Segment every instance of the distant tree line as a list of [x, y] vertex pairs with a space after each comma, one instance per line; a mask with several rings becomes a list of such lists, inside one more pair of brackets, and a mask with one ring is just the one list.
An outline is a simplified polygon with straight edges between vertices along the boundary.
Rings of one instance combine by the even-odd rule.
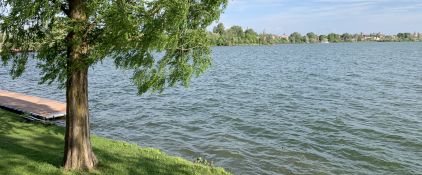
[[[318, 35], [312, 32], [310, 32], [305, 35], [300, 34], [299, 32], [295, 32], [289, 35], [284, 34], [282, 35], [270, 34], [263, 32], [259, 34], [255, 30], [249, 28], [244, 30], [241, 26], [232, 26], [226, 29], [223, 23], [219, 23], [208, 35], [213, 45], [218, 46], [245, 45], [261, 45], [284, 44], [320, 43], [330, 43], [353, 42], [417, 42], [422, 41], [422, 33], [399, 33], [396, 35], [387, 35], [380, 33], [376, 33], [366, 34], [362, 33], [356, 34], [351, 34], [347, 33], [341, 34], [331, 33], [327, 35]], [[30, 47], [31, 50], [38, 50], [40, 43], [33, 43]], [[4, 37], [0, 31], [0, 47], [3, 43]], [[54, 31], [58, 33], [63, 33], [66, 31]]]
[[347, 33], [341, 34], [331, 33], [327, 35], [316, 35], [315, 33], [311, 32], [303, 36], [297, 32], [293, 32], [289, 37], [290, 43], [315, 43], [328, 42], [332, 43], [349, 42], [411, 42], [422, 41], [422, 33], [399, 33], [396, 35], [387, 35], [380, 33], [362, 34], [364, 33], [355, 34], [351, 34]]
[[214, 27], [212, 33], [211, 31], [209, 35], [213, 45], [223, 46], [238, 45], [263, 45], [274, 44], [287, 43], [289, 42], [287, 38], [283, 38], [276, 35], [263, 33], [259, 34], [252, 29], [248, 29], [244, 30], [241, 26], [233, 26], [225, 30], [224, 24], [220, 23]]
[[214, 27], [212, 32], [209, 33], [209, 36], [213, 44], [219, 46], [242, 45], [258, 45], [279, 44], [290, 43], [294, 44], [307, 43], [330, 43], [353, 42], [413, 42], [422, 41], [422, 33], [399, 33], [396, 35], [388, 35], [380, 33], [376, 33], [366, 34], [363, 33], [353, 34], [346, 33], [342, 34], [331, 33], [327, 35], [318, 35], [312, 32], [303, 35], [297, 32], [295, 32], [289, 35], [282, 35], [268, 34], [264, 32], [259, 34], [252, 29], [248, 29], [244, 30], [241, 26], [233, 26], [229, 28], [225, 28], [223, 23], [219, 23], [218, 25]]

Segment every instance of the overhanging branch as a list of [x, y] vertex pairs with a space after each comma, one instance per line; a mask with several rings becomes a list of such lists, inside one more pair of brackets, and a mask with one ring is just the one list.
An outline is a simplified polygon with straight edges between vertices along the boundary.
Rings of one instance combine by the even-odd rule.
[[[60, 6], [60, 8], [63, 12], [64, 13], [69, 17], [70, 13], [70, 10], [68, 9], [66, 4], [62, 4], [61, 2]], [[57, 0], [51, 0], [51, 1], [53, 4], [60, 3], [60, 2], [57, 2]]]

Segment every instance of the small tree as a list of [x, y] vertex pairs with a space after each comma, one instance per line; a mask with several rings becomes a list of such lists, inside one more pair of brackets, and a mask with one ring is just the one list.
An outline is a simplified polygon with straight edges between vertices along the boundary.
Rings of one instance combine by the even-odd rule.
[[293, 43], [303, 43], [303, 38], [301, 34], [297, 32], [293, 32], [295, 33], [292, 33], [289, 37], [290, 42]]
[[253, 44], [256, 43], [258, 36], [258, 34], [252, 29], [247, 29], [244, 31], [245, 39], [246, 40], [248, 41], [245, 43], [249, 44]]
[[308, 33], [306, 35], [309, 40], [310, 43], [317, 43], [319, 40], [318, 36], [314, 33], [312, 32]]
[[344, 42], [352, 42], [353, 40], [353, 35], [349, 34], [350, 33], [345, 33], [341, 35], [341, 40]]
[[[90, 137], [88, 98], [88, 68], [108, 57], [113, 59], [117, 68], [134, 70], [132, 80], [138, 88], [138, 95], [149, 91], [161, 91], [166, 87], [181, 84], [187, 87], [192, 76], [201, 74], [211, 63], [209, 44], [207, 37], [206, 27], [216, 20], [227, 4], [227, 0], [141, 0], [137, 1], [129, 0], [37, 0], [33, 1], [13, 0], [1, 0], [0, 5], [2, 12], [0, 19], [1, 30], [5, 35], [5, 43], [2, 47], [1, 58], [4, 64], [12, 63], [11, 75], [15, 78], [21, 75], [24, 70], [28, 59], [30, 47], [35, 43], [40, 43], [35, 57], [39, 62], [38, 66], [41, 70], [41, 83], [51, 83], [57, 80], [66, 90], [66, 100], [67, 108], [64, 159], [63, 164], [65, 169], [91, 169], [96, 165], [97, 161], [92, 151]], [[162, 57], [154, 56], [157, 52], [164, 53]], [[17, 54], [11, 49], [20, 49], [21, 53]]]
[[341, 41], [340, 36], [340, 35], [333, 33], [329, 33], [331, 34], [328, 34], [327, 38], [329, 42], [333, 43], [337, 43]]
[[225, 31], [225, 28], [223, 23], [219, 23], [218, 25], [213, 28], [213, 33], [216, 33], [220, 35], [223, 35]]
[[320, 42], [328, 42], [327, 37], [326, 35], [321, 35], [318, 37]]
[[229, 28], [226, 32], [233, 36], [240, 38], [244, 36], [243, 28], [240, 26], [233, 26]]

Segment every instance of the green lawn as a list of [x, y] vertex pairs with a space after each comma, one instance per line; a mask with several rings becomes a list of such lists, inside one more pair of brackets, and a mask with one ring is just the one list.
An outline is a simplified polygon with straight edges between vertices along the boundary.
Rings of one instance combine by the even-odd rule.
[[128, 174], [132, 175], [141, 174], [180, 175], [191, 174], [205, 175], [210, 174], [229, 174], [221, 168], [213, 168], [199, 164], [177, 157], [170, 156], [156, 149], [150, 148], [142, 148], [136, 145], [95, 136], [92, 137], [93, 147], [95, 153], [100, 162], [98, 168], [90, 172], [70, 172], [64, 171], [61, 165], [63, 153], [63, 138], [64, 128], [52, 125], [47, 125], [32, 123], [25, 123], [19, 115], [0, 109], [0, 174], [10, 175], [39, 174]]

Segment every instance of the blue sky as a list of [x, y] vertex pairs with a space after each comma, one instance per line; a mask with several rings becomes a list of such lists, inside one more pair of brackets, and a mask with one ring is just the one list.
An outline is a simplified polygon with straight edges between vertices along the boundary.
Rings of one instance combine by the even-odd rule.
[[289, 34], [296, 31], [304, 34], [311, 31], [320, 34], [324, 34], [333, 32], [338, 33], [358, 33], [362, 32], [367, 33], [376, 32], [380, 32], [388, 34], [395, 34], [399, 32], [422, 32], [422, 0], [230, 0], [228, 7], [219, 20], [227, 27], [234, 25], [239, 25], [245, 28], [252, 28], [258, 32], [263, 32], [279, 34]]

